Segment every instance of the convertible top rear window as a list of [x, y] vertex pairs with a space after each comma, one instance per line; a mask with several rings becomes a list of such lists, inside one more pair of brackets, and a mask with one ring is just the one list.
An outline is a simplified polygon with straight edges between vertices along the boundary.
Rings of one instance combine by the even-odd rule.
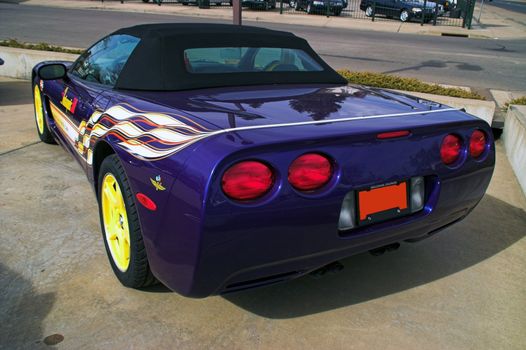
[[193, 48], [184, 50], [184, 56], [185, 68], [189, 73], [202, 74], [226, 73], [281, 72], [318, 72], [324, 70], [319, 64], [303, 50], [291, 48], [261, 47], [211, 47], [209, 48]]
[[141, 25], [118, 30], [114, 35], [131, 35], [141, 39], [124, 65], [115, 85], [115, 89], [157, 91], [180, 91], [184, 90], [255, 85], [300, 84], [347, 84], [346, 80], [336, 72], [314, 52], [307, 42], [291, 33], [256, 27], [198, 23], [194, 24], [175, 23]]

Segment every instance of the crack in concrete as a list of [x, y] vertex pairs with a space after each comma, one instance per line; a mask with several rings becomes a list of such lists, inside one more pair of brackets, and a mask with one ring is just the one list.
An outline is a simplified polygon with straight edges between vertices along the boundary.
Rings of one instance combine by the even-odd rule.
[[37, 141], [32, 143], [24, 145], [20, 147], [6, 151], [7, 152], [0, 153], [0, 156], [3, 156], [8, 154], [13, 153], [17, 151], [37, 144], [42, 143], [42, 141]]

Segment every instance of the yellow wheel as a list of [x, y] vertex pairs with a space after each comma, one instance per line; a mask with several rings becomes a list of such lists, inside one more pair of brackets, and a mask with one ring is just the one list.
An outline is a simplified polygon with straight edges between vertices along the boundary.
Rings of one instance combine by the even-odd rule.
[[33, 91], [34, 103], [35, 119], [37, 128], [37, 132], [40, 139], [44, 142], [50, 144], [54, 144], [55, 142], [53, 137], [45, 121], [44, 106], [42, 95], [40, 90], [39, 85], [35, 80]]
[[130, 239], [129, 228], [125, 204], [121, 189], [115, 177], [110, 172], [103, 177], [101, 193], [102, 193], [102, 206], [103, 222], [106, 240], [113, 259], [118, 269], [124, 272], [128, 269], [130, 256]]
[[113, 154], [103, 160], [98, 173], [98, 189], [99, 211], [104, 242], [109, 261], [115, 274], [122, 284], [128, 287], [139, 288], [154, 284], [156, 280], [150, 270], [139, 222], [139, 216], [130, 185], [123, 167], [117, 155]]
[[34, 85], [34, 99], [35, 115], [38, 131], [41, 135], [44, 131], [44, 118], [42, 106], [42, 100], [40, 92], [38, 85]]

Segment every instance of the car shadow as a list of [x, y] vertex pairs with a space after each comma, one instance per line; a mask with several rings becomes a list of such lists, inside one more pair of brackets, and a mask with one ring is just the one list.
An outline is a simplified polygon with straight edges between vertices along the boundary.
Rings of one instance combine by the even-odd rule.
[[[0, 282], [2, 285], [0, 292], [0, 325], [0, 348], [12, 349], [27, 348], [35, 348], [37, 344], [43, 343], [48, 344], [48, 340], [44, 338], [42, 322], [51, 310], [56, 298], [54, 293], [50, 293], [38, 294], [34, 289], [30, 281], [0, 263]], [[60, 335], [53, 335], [53, 338], [60, 337], [64, 338]]]
[[341, 261], [345, 267], [342, 272], [317, 279], [307, 276], [288, 282], [251, 290], [223, 295], [225, 299], [241, 308], [260, 316], [272, 319], [288, 319], [322, 312], [364, 302], [413, 288], [439, 279], [466, 269], [497, 254], [512, 245], [526, 235], [526, 213], [521, 209], [486, 194], [476, 209], [463, 221], [439, 233], [433, 237], [415, 244], [404, 243], [398, 251], [375, 257], [367, 253], [357, 255]]
[[32, 96], [31, 85], [29, 81], [19, 80], [13, 80], [6, 81], [0, 81], [0, 106], [16, 105], [32, 103]]

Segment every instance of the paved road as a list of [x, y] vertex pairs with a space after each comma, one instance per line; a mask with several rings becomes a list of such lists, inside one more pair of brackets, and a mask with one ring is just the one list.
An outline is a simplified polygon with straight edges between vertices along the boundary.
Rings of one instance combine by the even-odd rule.
[[[258, 22], [250, 24], [291, 31], [306, 38], [313, 46], [333, 67], [396, 73], [401, 75], [417, 77], [423, 80], [475, 87], [517, 90], [526, 90], [526, 40], [516, 41], [469, 39], [406, 34], [336, 29], [280, 24], [266, 24]], [[85, 47], [105, 34], [121, 27], [150, 22], [221, 22], [220, 20], [138, 13], [128, 13], [88, 10], [76, 10], [0, 3], [0, 39], [11, 38], [32, 42], [45, 42], [75, 47]]]

